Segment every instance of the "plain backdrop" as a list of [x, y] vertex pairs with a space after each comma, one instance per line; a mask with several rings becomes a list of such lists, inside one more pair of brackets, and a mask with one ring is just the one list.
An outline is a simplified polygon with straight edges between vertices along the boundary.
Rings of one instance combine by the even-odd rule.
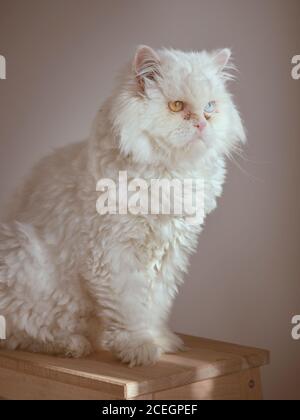
[[291, 58], [300, 52], [300, 0], [153, 0], [149, 1], [135, 0], [0, 0], [0, 53], [7, 59], [7, 80], [0, 80], [0, 208], [10, 193], [37, 159], [54, 148], [86, 137], [97, 109], [112, 87], [115, 73], [124, 62], [133, 55], [137, 45], [143, 43], [156, 47], [171, 47], [187, 50], [195, 50], [231, 47], [239, 70], [238, 80], [231, 85], [248, 130], [248, 144], [242, 157], [230, 163], [227, 183], [217, 210], [209, 217], [196, 254], [192, 259], [190, 272], [176, 301], [171, 321], [173, 328], [181, 332], [271, 349], [272, 365], [263, 369], [263, 383], [266, 398], [300, 398], [300, 343], [291, 339], [291, 317], [300, 313], [300, 275], [299, 234], [300, 200], [299, 196], [300, 166], [300, 82], [291, 78]]

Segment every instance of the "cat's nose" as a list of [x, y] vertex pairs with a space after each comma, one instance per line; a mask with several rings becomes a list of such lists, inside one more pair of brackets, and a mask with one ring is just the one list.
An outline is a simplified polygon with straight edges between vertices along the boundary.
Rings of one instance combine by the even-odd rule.
[[202, 120], [194, 124], [195, 127], [199, 129], [200, 133], [201, 132], [206, 128], [207, 124], [207, 122]]

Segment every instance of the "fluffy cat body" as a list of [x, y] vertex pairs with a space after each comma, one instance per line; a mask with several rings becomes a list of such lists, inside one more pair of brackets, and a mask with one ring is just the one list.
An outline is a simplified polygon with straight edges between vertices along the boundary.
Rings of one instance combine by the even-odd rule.
[[[117, 182], [119, 171], [127, 171], [129, 180], [138, 177], [146, 180], [166, 178], [172, 179], [201, 178], [205, 183], [205, 216], [216, 207], [216, 200], [221, 194], [225, 176], [225, 159], [245, 136], [239, 115], [226, 88], [226, 74], [224, 70], [229, 58], [229, 50], [212, 53], [186, 53], [174, 50], [155, 51], [143, 46], [138, 49], [133, 63], [126, 67], [114, 92], [101, 108], [95, 120], [89, 140], [62, 148], [45, 158], [35, 167], [26, 183], [17, 193], [7, 219], [0, 227], [0, 314], [5, 316], [7, 323], [7, 340], [1, 344], [9, 349], [20, 349], [81, 357], [100, 347], [110, 350], [121, 360], [132, 365], [154, 363], [163, 352], [173, 352], [183, 347], [181, 340], [169, 330], [167, 323], [172, 303], [188, 266], [189, 255], [196, 250], [198, 235], [202, 228], [201, 224], [191, 224], [183, 217], [171, 215], [99, 215], [96, 210], [97, 193], [96, 186], [98, 179], [109, 178]], [[192, 118], [202, 118], [205, 103], [215, 100], [218, 108], [215, 115], [203, 122], [205, 130], [200, 132]], [[187, 106], [185, 114], [171, 113], [167, 102], [182, 99]]]

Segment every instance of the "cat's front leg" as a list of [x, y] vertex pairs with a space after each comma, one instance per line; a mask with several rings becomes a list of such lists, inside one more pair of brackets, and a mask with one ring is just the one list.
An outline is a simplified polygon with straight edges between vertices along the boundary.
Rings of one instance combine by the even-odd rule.
[[100, 340], [102, 348], [113, 352], [122, 362], [127, 363], [132, 367], [136, 365], [150, 365], [159, 360], [160, 356], [164, 353], [174, 353], [186, 350], [186, 348], [181, 338], [166, 327], [161, 327], [151, 333], [149, 330], [127, 328], [129, 327], [121, 328], [115, 325], [110, 325], [103, 332]]
[[152, 335], [140, 330], [129, 330], [127, 325], [125, 329], [121, 329], [115, 326], [111, 326], [105, 329], [101, 338], [101, 342], [102, 348], [112, 352], [116, 357], [124, 363], [128, 363], [131, 368], [138, 365], [145, 365], [143, 366], [151, 365], [158, 361], [163, 352], [162, 348]]
[[166, 323], [172, 300], [172, 292], [164, 285], [154, 272], [139, 270], [129, 270], [124, 263], [122, 271], [109, 273], [104, 270], [105, 276], [93, 282], [94, 296], [96, 296], [103, 329], [98, 341], [101, 347], [114, 353], [119, 360], [132, 366], [139, 365], [149, 365], [158, 361], [161, 355], [166, 352], [174, 352], [184, 347], [181, 339], [174, 334], [167, 328]]

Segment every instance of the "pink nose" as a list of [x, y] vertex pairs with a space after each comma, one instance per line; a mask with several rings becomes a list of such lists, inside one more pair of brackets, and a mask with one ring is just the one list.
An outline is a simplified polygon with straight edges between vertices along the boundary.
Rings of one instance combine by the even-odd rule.
[[199, 129], [200, 133], [201, 132], [206, 128], [207, 124], [205, 121], [199, 121], [196, 125], [195, 123], [195, 127]]

